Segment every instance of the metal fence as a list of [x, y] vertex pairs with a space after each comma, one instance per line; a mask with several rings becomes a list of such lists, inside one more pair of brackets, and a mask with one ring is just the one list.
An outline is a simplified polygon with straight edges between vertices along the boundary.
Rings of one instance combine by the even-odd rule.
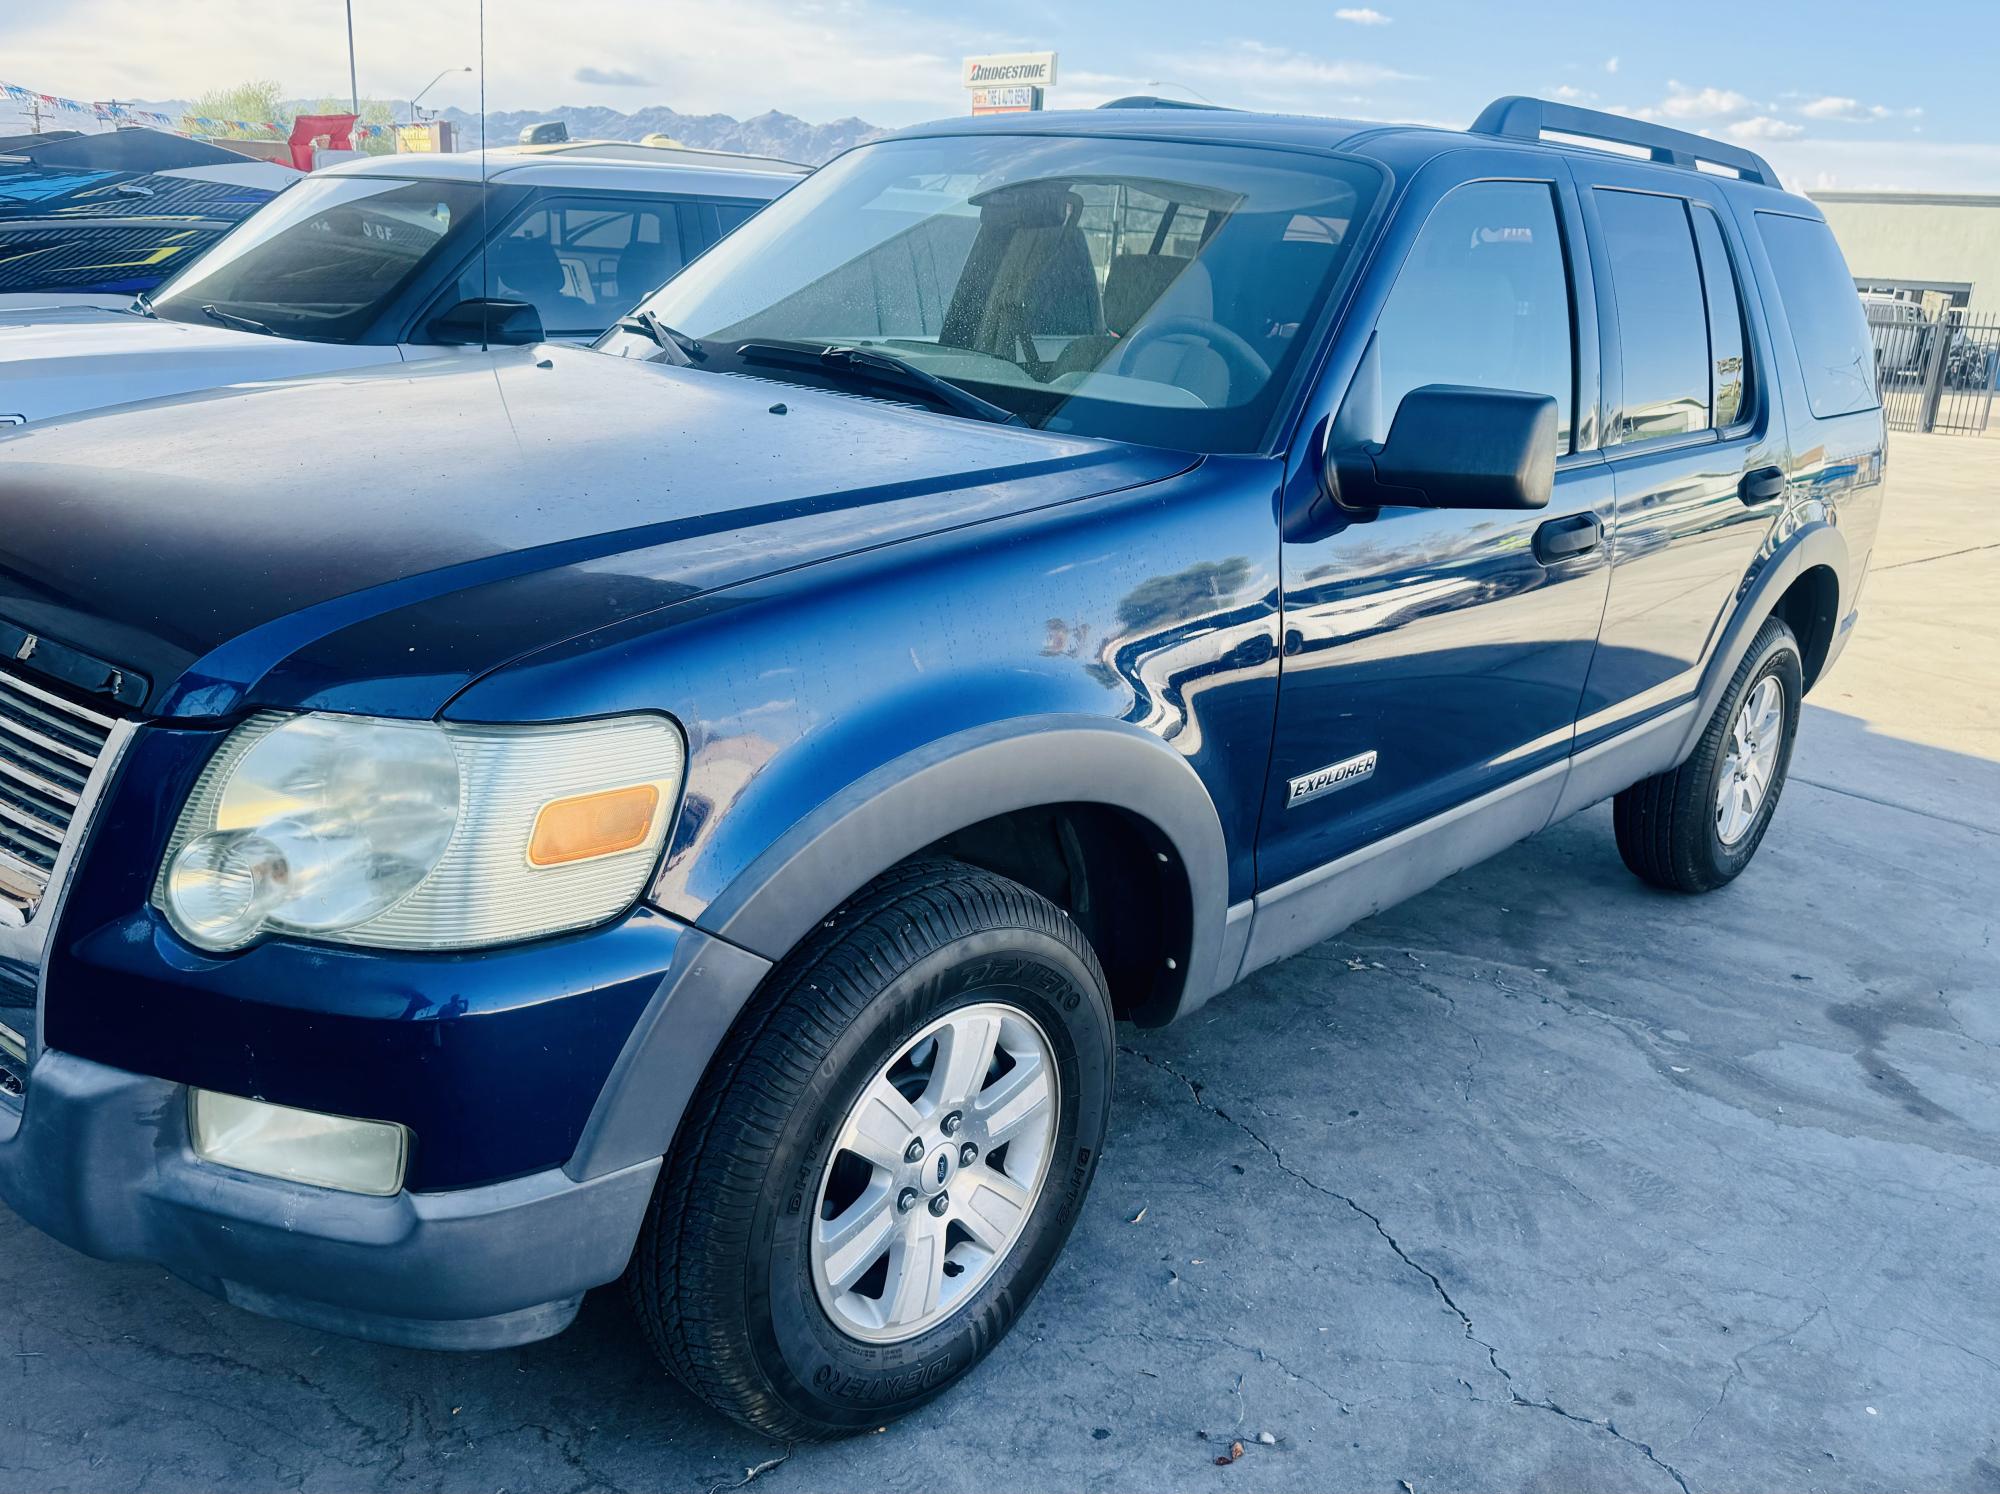
[[1877, 303], [1867, 307], [1878, 379], [1887, 422], [1891, 429], [1976, 434], [1986, 431], [1995, 413], [1996, 393], [2000, 393], [2000, 313], [1969, 314], [1956, 308], [1928, 317], [1915, 303]]

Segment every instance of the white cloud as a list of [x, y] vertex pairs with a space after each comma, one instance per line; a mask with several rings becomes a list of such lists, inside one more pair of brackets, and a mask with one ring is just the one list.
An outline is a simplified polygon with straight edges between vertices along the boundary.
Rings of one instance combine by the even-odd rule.
[[651, 85], [651, 80], [627, 69], [587, 66], [578, 68], [573, 76], [575, 82], [612, 87], [643, 87]]
[[1369, 7], [1339, 8], [1334, 13], [1337, 20], [1365, 26], [1380, 26], [1390, 24], [1392, 18], [1379, 11]]
[[[881, 124], [900, 124], [965, 111], [958, 64], [965, 54], [1032, 47], [1038, 38], [883, 4], [789, 3], [785, 0], [596, 0], [588, 26], [550, 26], [544, 6], [505, 4], [487, 6], [487, 102], [495, 110], [606, 102], [625, 109], [657, 101], [688, 112], [722, 111], [745, 117], [774, 107], [818, 120], [859, 113]], [[77, 98], [182, 98], [251, 78], [276, 77], [290, 97], [347, 94], [347, 35], [340, 5], [314, 5], [298, 12], [258, 0], [175, 0], [170, 6], [127, 0], [64, 0], [63, 4], [15, 7], [0, 0], [8, 81]], [[360, 91], [379, 98], [406, 97], [441, 67], [478, 63], [477, 7], [473, 0], [435, 0], [420, 6], [355, 6], [355, 33]], [[573, 81], [580, 69], [606, 67], [605, 36], [619, 37], [619, 69], [653, 80], [654, 94]], [[480, 92], [476, 74], [441, 81], [425, 103], [476, 109]]]
[[1598, 96], [1593, 92], [1578, 88], [1572, 85], [1563, 84], [1554, 86], [1546, 90], [1551, 98], [1566, 102], [1580, 102], [1593, 100]]
[[1604, 62], [1604, 71], [1608, 74], [1615, 74], [1619, 72], [1620, 60], [1619, 56], [1613, 55]]
[[1165, 78], [1195, 79], [1230, 93], [1218, 102], [1249, 107], [1297, 107], [1324, 113], [1330, 88], [1352, 89], [1411, 79], [1413, 75], [1383, 65], [1352, 61], [1334, 61], [1286, 48], [1275, 47], [1251, 40], [1238, 40], [1224, 47], [1204, 52], [1167, 55], [1149, 59], [1149, 65]]
[[1795, 140], [1806, 134], [1803, 126], [1768, 115], [1760, 115], [1737, 121], [1724, 127], [1724, 132], [1730, 139], [1744, 143]]
[[1851, 97], [1837, 96], [1823, 96], [1812, 99], [1798, 107], [1798, 113], [1808, 118], [1849, 122], [1863, 122], [1922, 117], [1924, 110], [1919, 106], [1900, 108], [1880, 104], [1866, 105]]
[[1773, 144], [1763, 152], [1775, 165], [1785, 186], [1793, 190], [1990, 191], [1992, 182], [2000, 179], [2000, 144], [1955, 144], [1907, 140], [1838, 140], [1817, 138]]
[[1700, 120], [1721, 119], [1750, 113], [1756, 107], [1749, 98], [1732, 90], [1709, 87], [1690, 89], [1676, 81], [1669, 81], [1669, 96], [1657, 107], [1660, 114], [1678, 120]]

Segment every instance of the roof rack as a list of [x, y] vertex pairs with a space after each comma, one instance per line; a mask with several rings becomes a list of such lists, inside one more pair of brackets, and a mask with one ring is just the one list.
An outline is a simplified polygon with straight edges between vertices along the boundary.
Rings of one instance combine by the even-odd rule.
[[1471, 127], [1471, 132], [1521, 140], [1538, 141], [1548, 133], [1645, 149], [1652, 161], [1696, 170], [1703, 163], [1732, 170], [1744, 179], [1773, 187], [1780, 186], [1776, 172], [1764, 158], [1749, 150], [1695, 134], [1600, 111], [1523, 96], [1506, 96], [1489, 103]]
[[1226, 106], [1146, 95], [1133, 95], [1111, 100], [1097, 107], [1104, 109], [1142, 109], [1147, 108], [1228, 111]]

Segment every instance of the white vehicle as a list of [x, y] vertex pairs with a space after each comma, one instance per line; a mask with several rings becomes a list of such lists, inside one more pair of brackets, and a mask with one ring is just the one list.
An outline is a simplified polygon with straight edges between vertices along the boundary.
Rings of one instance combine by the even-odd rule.
[[611, 151], [503, 152], [477, 153], [389, 156], [356, 161], [315, 173], [280, 195], [158, 289], [121, 311], [81, 305], [0, 311], [0, 428], [161, 396], [430, 357], [470, 344], [593, 340], [691, 259], [807, 173], [802, 166], [686, 150], [628, 147]]

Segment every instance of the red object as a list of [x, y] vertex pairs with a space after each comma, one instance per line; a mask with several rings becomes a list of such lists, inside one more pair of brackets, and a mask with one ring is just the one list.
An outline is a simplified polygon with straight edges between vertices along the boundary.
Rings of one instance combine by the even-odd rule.
[[289, 142], [293, 165], [303, 173], [313, 170], [313, 152], [323, 136], [329, 149], [348, 150], [354, 149], [352, 131], [359, 116], [351, 113], [322, 115], [299, 114], [295, 119]]

